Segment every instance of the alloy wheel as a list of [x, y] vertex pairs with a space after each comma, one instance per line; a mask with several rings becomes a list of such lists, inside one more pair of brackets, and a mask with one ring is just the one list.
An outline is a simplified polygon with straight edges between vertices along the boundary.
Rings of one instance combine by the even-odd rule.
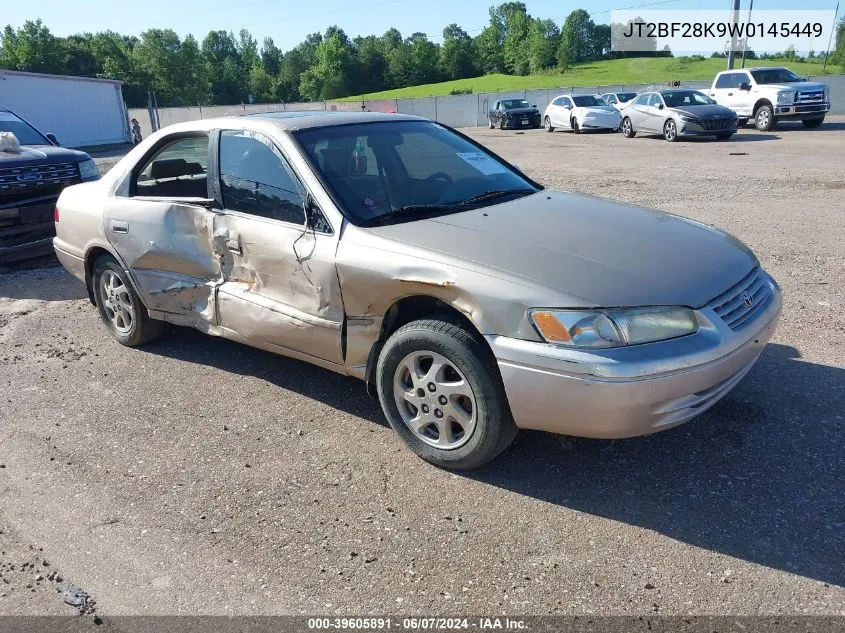
[[677, 135], [677, 130], [675, 122], [670, 118], [666, 123], [664, 129], [664, 136], [667, 141], [674, 141]]
[[408, 354], [397, 366], [394, 377], [394, 396], [397, 407], [404, 423], [419, 440], [439, 449], [450, 450], [458, 448], [468, 442], [476, 426], [477, 409], [475, 396], [466, 378], [454, 364], [444, 356], [435, 352], [420, 350]]
[[135, 320], [135, 310], [128, 290], [122, 279], [113, 270], [105, 270], [100, 278], [100, 300], [104, 308], [106, 316], [115, 330], [123, 334], [129, 333]]

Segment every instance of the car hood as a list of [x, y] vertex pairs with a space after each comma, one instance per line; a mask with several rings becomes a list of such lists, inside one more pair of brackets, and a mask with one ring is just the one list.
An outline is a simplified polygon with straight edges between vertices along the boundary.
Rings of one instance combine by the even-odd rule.
[[618, 114], [619, 110], [611, 105], [604, 106], [580, 106], [576, 108], [580, 110], [587, 114], [596, 114], [600, 115], [605, 114]]
[[743, 278], [758, 263], [752, 252], [735, 238], [711, 227], [670, 214], [588, 196], [546, 190], [509, 202], [446, 216], [367, 229], [383, 238], [425, 249], [440, 261], [513, 278], [515, 282], [520, 278], [561, 293], [581, 299], [594, 306], [684, 305], [699, 308]]
[[504, 114], [518, 115], [527, 114], [538, 114], [539, 110], [536, 108], [514, 108], [508, 109], [503, 111]]
[[695, 105], [669, 108], [675, 112], [698, 118], [732, 117], [734, 113], [727, 107], [715, 104], [709, 104], [707, 105]]
[[827, 85], [816, 82], [793, 82], [795, 83], [771, 84], [758, 84], [759, 89], [760, 88], [779, 90], [806, 91], [809, 90], [824, 90]]
[[49, 145], [22, 145], [20, 153], [0, 152], [0, 166], [4, 167], [11, 166], [25, 166], [33, 164], [49, 164], [72, 161], [77, 162], [90, 158], [86, 153], [66, 148]]

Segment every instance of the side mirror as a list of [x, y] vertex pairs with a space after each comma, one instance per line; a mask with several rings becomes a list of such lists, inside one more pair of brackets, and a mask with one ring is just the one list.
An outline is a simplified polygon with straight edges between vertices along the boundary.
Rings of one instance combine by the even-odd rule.
[[55, 146], [60, 146], [60, 144], [56, 136], [52, 133], [46, 133], [45, 135], [48, 140]]
[[661, 110], [664, 109], [664, 104], [661, 103], [657, 105], [657, 108]]
[[743, 82], [739, 85], [739, 89], [745, 91], [750, 91], [751, 89], [751, 85], [747, 82]]
[[533, 108], [537, 108], [537, 105], [535, 104], [532, 105]]

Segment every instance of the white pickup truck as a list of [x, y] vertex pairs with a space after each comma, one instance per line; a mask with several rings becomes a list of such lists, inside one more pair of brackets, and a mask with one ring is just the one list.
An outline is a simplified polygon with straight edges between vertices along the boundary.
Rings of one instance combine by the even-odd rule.
[[805, 128], [818, 128], [830, 109], [829, 88], [821, 83], [806, 81], [785, 67], [756, 67], [722, 72], [717, 74], [707, 94], [718, 103], [737, 112], [740, 126], [746, 124], [749, 119], [753, 119], [756, 128], [761, 131], [774, 130], [779, 120], [801, 120]]

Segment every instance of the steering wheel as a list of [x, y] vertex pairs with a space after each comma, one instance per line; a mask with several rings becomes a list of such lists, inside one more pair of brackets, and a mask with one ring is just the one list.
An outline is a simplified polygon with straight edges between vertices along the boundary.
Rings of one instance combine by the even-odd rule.
[[444, 172], [440, 171], [432, 174], [425, 179], [426, 182], [431, 181], [438, 181], [442, 182], [448, 186], [453, 183], [453, 179], [447, 174]]

